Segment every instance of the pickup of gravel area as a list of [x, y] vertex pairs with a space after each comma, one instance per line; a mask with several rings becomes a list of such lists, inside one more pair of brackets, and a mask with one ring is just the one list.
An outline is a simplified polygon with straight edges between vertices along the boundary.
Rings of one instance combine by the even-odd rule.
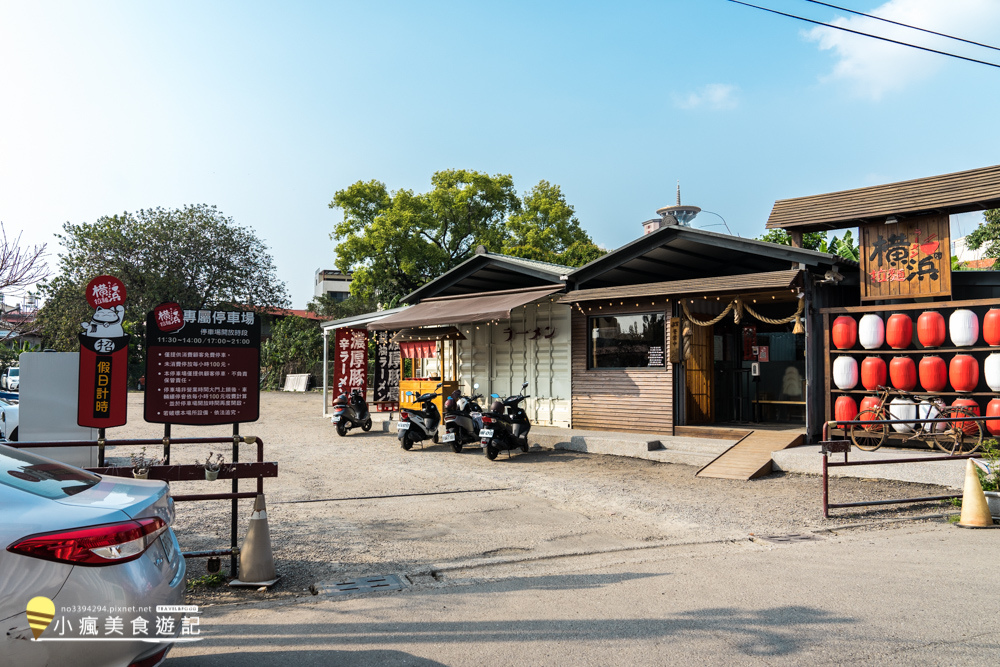
[[[261, 420], [241, 426], [241, 434], [262, 437], [266, 460], [279, 463], [279, 476], [264, 483], [275, 563], [281, 581], [268, 592], [194, 586], [188, 597], [192, 604], [307, 595], [310, 585], [356, 577], [398, 573], [418, 575], [491, 563], [636, 549], [653, 545], [748, 539], [752, 535], [785, 535], [904, 516], [939, 514], [947, 508], [935, 503], [841, 510], [830, 520], [822, 518], [820, 477], [780, 473], [750, 481], [696, 478], [697, 467], [567, 451], [535, 450], [489, 461], [477, 448], [455, 454], [447, 444], [402, 451], [393, 434], [355, 430], [340, 438], [322, 412], [321, 395], [266, 392], [261, 395]], [[229, 545], [229, 501], [178, 502], [175, 529], [183, 551], [224, 548]], [[831, 481], [831, 502], [901, 498], [947, 494], [942, 487], [875, 480], [839, 479]], [[129, 394], [129, 425], [107, 431], [108, 440], [163, 436], [163, 427], [142, 421], [142, 393]], [[173, 463], [194, 463], [219, 445], [171, 445]], [[174, 495], [229, 491], [229, 481], [173, 483]], [[231, 436], [232, 427], [172, 427], [172, 437]], [[238, 521], [241, 545], [254, 501], [241, 500]], [[188, 560], [190, 580], [206, 574], [204, 559]], [[124, 457], [136, 447], [109, 447], [109, 457]], [[242, 445], [240, 461], [254, 460], [255, 446]], [[240, 490], [252, 491], [253, 481], [243, 481]], [[232, 445], [222, 446], [228, 462]]]

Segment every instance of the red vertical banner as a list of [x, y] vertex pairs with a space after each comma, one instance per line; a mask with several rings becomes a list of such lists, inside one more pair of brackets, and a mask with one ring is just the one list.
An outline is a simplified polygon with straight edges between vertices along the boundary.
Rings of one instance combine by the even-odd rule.
[[368, 346], [368, 333], [366, 329], [341, 328], [336, 330], [335, 339], [333, 393], [334, 399], [342, 393], [347, 393], [356, 388], [365, 393], [367, 386]]
[[81, 346], [80, 355], [78, 397], [78, 425], [90, 428], [106, 428], [127, 424], [127, 390], [128, 346], [130, 337], [123, 329], [124, 305], [126, 290], [124, 284], [113, 276], [98, 276], [88, 284], [86, 296], [88, 303], [96, 310], [90, 321], [82, 323], [83, 332], [78, 335]]

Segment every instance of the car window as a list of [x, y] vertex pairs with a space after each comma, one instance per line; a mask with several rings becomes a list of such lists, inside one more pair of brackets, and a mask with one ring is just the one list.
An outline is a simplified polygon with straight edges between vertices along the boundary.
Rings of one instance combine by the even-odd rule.
[[100, 477], [86, 471], [42, 458], [10, 447], [0, 445], [0, 484], [26, 491], [39, 496], [51, 499], [59, 499], [74, 495], [90, 488], [100, 482]]
[[9, 370], [9, 374], [12, 376], [19, 376], [19, 369], [17, 368], [12, 368], [10, 369]]

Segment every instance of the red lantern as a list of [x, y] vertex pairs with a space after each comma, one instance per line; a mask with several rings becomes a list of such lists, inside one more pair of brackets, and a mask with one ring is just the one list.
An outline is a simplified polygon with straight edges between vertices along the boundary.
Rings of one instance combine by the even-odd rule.
[[943, 390], [947, 384], [948, 378], [948, 369], [946, 364], [942, 358], [938, 356], [925, 356], [920, 359], [918, 375], [921, 387], [926, 391], [934, 392], [938, 392]]
[[[952, 407], [960, 407], [968, 409], [971, 413], [977, 416], [981, 415], [980, 408], [976, 400], [960, 398], [952, 402]], [[954, 425], [970, 435], [977, 431], [976, 422], [963, 420], [954, 422]]]
[[890, 316], [887, 322], [886, 331], [886, 343], [891, 347], [895, 349], [906, 349], [912, 343], [912, 334], [913, 324], [910, 317], [901, 313], [897, 313]]
[[919, 342], [925, 347], [931, 348], [940, 346], [945, 342], [946, 336], [946, 326], [944, 317], [940, 312], [934, 311], [925, 311], [918, 317], [917, 328], [917, 334]]
[[983, 338], [987, 345], [994, 346], [1000, 346], [1000, 309], [996, 308], [991, 308], [985, 315], [983, 319]]
[[858, 414], [857, 404], [853, 398], [849, 396], [841, 396], [837, 398], [835, 405], [835, 421], [851, 421], [855, 420]]
[[[879, 398], [875, 396], [867, 396], [862, 399], [860, 406], [860, 412], [863, 412], [867, 410], [875, 410], [878, 406], [880, 402]], [[868, 416], [869, 420], [874, 417]]]
[[881, 386], [885, 386], [887, 379], [887, 368], [884, 360], [879, 357], [871, 356], [864, 359], [861, 365], [861, 382], [865, 389], [870, 390], [874, 390]]
[[952, 358], [949, 367], [949, 379], [954, 390], [960, 392], [970, 392], [975, 390], [979, 382], [979, 368], [977, 360], [969, 355], [959, 354]]
[[[986, 417], [1000, 417], [1000, 398], [993, 398], [988, 404], [986, 412]], [[988, 431], [994, 435], [1000, 435], [1000, 419], [993, 421], [986, 421], [985, 424]]]
[[891, 383], [894, 388], [909, 391], [915, 389], [917, 382], [917, 371], [915, 363], [910, 357], [902, 356], [898, 356], [893, 358], [889, 365], [889, 374]]
[[834, 346], [838, 349], [847, 349], [851, 348], [856, 344], [858, 328], [856, 320], [852, 317], [848, 316], [839, 316], [834, 321], [832, 327], [832, 339]]

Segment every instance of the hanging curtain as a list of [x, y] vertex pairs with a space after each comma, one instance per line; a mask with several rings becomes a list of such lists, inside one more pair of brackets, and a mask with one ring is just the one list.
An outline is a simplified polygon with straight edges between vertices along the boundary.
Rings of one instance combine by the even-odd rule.
[[415, 341], [413, 342], [400, 342], [400, 348], [402, 357], [408, 359], [436, 358], [436, 341]]

